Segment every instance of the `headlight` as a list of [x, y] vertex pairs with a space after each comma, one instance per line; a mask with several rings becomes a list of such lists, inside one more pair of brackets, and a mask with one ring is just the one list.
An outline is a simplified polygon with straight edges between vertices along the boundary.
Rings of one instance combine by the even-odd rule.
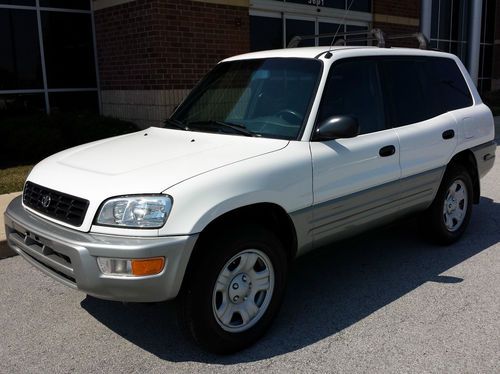
[[127, 196], [109, 199], [103, 205], [98, 214], [96, 224], [132, 228], [158, 228], [164, 225], [170, 212], [172, 205], [172, 198], [167, 195], [153, 195], [149, 196]]

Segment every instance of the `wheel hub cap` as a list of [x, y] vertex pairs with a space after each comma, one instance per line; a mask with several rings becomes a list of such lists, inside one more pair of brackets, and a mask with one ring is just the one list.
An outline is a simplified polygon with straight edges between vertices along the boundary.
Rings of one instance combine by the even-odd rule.
[[242, 273], [233, 278], [230, 284], [228, 291], [230, 301], [235, 304], [238, 304], [248, 299], [251, 289], [251, 284], [250, 277], [246, 273]]
[[221, 270], [214, 286], [212, 301], [212, 305], [215, 319], [222, 329], [231, 332], [241, 332], [249, 329], [260, 320], [266, 311], [271, 301], [274, 289], [274, 269], [268, 256], [262, 251], [255, 249], [248, 249], [239, 253], [229, 260]]
[[452, 183], [447, 192], [444, 203], [443, 210], [443, 218], [446, 228], [450, 231], [456, 231], [462, 224], [466, 215], [468, 204], [468, 196], [465, 183], [461, 180], [457, 180]]

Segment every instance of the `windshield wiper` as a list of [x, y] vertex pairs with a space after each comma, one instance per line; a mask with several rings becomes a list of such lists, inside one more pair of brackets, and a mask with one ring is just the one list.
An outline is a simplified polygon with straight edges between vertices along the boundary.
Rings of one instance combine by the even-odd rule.
[[164, 125], [166, 126], [170, 125], [171, 126], [185, 131], [189, 131], [190, 130], [189, 127], [180, 121], [174, 119], [168, 118], [164, 121]]
[[187, 125], [191, 126], [195, 125], [196, 126], [202, 127], [206, 125], [227, 128], [232, 130], [243, 135], [253, 137], [257, 135], [250, 131], [244, 126], [245, 125], [221, 121], [211, 120], [207, 120], [205, 121], [198, 121], [188, 122]]

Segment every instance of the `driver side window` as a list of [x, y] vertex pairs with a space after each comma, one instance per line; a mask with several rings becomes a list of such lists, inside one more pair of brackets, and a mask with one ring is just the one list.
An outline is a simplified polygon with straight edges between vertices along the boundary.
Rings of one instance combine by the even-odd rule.
[[366, 134], [386, 129], [383, 103], [378, 75], [377, 62], [368, 60], [348, 60], [336, 63], [332, 66], [326, 86], [323, 95], [318, 115], [318, 123], [332, 116], [343, 115], [348, 115], [356, 118], [359, 124], [360, 134]]

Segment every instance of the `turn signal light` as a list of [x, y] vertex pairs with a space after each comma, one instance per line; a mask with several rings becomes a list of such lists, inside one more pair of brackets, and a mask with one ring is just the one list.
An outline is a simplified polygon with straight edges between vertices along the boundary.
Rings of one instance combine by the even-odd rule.
[[139, 259], [135, 259], [131, 260], [132, 275], [136, 276], [143, 276], [154, 275], [159, 273], [163, 270], [165, 262], [164, 257], [156, 257], [158, 258]]

